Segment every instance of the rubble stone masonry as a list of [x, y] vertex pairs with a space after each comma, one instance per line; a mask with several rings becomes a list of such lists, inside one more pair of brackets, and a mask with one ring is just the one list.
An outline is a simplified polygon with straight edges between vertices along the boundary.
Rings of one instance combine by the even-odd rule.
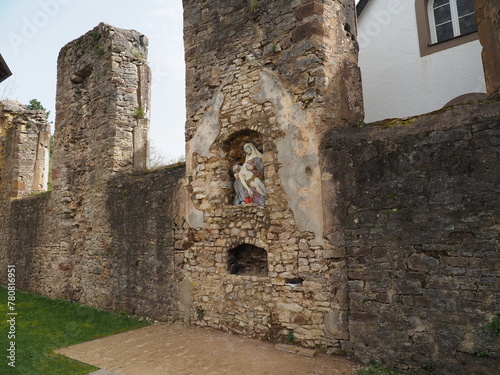
[[[324, 202], [333, 199], [335, 192], [321, 185], [332, 177], [323, 173], [318, 145], [329, 129], [347, 127], [362, 120], [361, 88], [355, 39], [355, 10], [352, 1], [216, 1], [208, 5], [198, 1], [185, 0], [184, 5], [184, 28], [187, 72], [186, 177], [187, 192], [185, 233], [176, 241], [176, 249], [182, 257], [179, 265], [182, 302], [180, 307], [189, 321], [256, 337], [283, 340], [290, 335], [304, 345], [340, 348], [340, 340], [347, 339], [347, 303], [345, 297], [345, 270], [342, 263], [334, 260], [335, 244], [328, 237], [334, 238], [335, 231], [324, 208]], [[245, 161], [243, 146], [251, 142], [263, 155], [264, 171], [263, 178], [267, 192], [265, 204], [234, 205], [232, 165]], [[241, 245], [250, 250], [250, 245], [267, 254], [267, 274], [238, 274], [231, 271], [229, 254]]]
[[500, 102], [457, 106], [433, 114], [402, 120], [388, 121], [343, 131], [334, 131], [322, 141], [322, 147], [327, 150], [326, 159], [330, 161], [330, 170], [339, 189], [339, 199], [329, 207], [338, 215], [344, 236], [349, 308], [349, 338], [342, 346], [363, 358], [377, 358], [387, 363], [409, 365], [450, 374], [491, 374], [496, 372], [500, 363], [500, 343], [497, 335], [488, 326], [500, 313], [500, 210], [498, 198], [500, 182], [499, 164]]
[[[78, 300], [94, 306], [121, 308], [120, 299], [110, 293], [113, 288], [124, 289], [110, 280], [116, 280], [114, 262], [123, 255], [113, 253], [113, 239], [107, 200], [109, 182], [117, 173], [145, 169], [147, 165], [150, 72], [147, 63], [147, 38], [135, 31], [122, 30], [105, 24], [101, 24], [88, 33], [62, 48], [58, 60], [55, 143], [52, 164], [52, 192], [9, 203], [2, 199], [2, 254], [4, 261], [17, 262], [20, 287], [56, 297]], [[41, 148], [48, 151], [48, 124], [40, 120], [41, 113], [19, 109], [13, 103], [4, 103], [2, 115], [2, 188], [9, 189], [11, 197], [21, 197], [37, 190], [36, 178], [40, 179], [37, 164], [44, 153], [36, 150]]]
[[[7, 264], [8, 251], [16, 247], [9, 243], [9, 231], [11, 223], [9, 216], [11, 201], [21, 198], [25, 198], [34, 194], [46, 191], [48, 187], [49, 170], [50, 129], [45, 112], [28, 110], [22, 104], [9, 100], [0, 101], [0, 156], [0, 206], [1, 217], [0, 224], [0, 242], [2, 249], [0, 256], [1, 264]], [[15, 215], [24, 216], [25, 212], [15, 212]], [[43, 210], [37, 210], [37, 215], [43, 216]]]
[[[40, 186], [38, 155], [44, 155], [47, 126], [39, 114], [9, 102], [0, 109], [0, 267], [15, 263], [19, 288], [113, 310], [133, 313], [159, 320], [181, 319], [188, 324], [212, 327], [267, 340], [286, 341], [335, 353], [351, 353], [365, 362], [376, 360], [404, 368], [432, 368], [446, 374], [493, 374], [500, 366], [500, 343], [491, 327], [500, 310], [499, 237], [500, 210], [498, 197], [499, 167], [500, 102], [495, 101], [457, 106], [415, 118], [364, 125], [363, 120], [353, 1], [309, 0], [245, 1], [241, 0], [207, 1], [184, 0], [186, 78], [187, 82], [186, 163], [149, 171], [147, 165], [150, 72], [147, 66], [147, 38], [139, 33], [102, 24], [61, 49], [58, 61], [57, 108], [52, 191], [27, 197]], [[245, 163], [244, 146], [252, 143], [262, 163], [265, 200], [240, 204], [233, 165]], [[0, 280], [6, 284], [6, 272], [0, 272]]]
[[[0, 165], [1, 180], [7, 184], [2, 186], [2, 199], [12, 199], [24, 197], [34, 193], [42, 192], [47, 190], [49, 170], [50, 131], [46, 113], [42, 111], [27, 110], [25, 106], [10, 100], [0, 101], [0, 136], [2, 140], [0, 151], [5, 156]], [[12, 182], [8, 186], [7, 181]]]

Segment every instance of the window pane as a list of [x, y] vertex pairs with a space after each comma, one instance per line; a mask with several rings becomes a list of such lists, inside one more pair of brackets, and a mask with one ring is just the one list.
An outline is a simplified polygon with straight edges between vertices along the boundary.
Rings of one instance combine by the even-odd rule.
[[450, 4], [449, 6], [449, 4], [434, 9], [435, 24], [438, 25], [446, 22], [451, 20]]
[[452, 22], [448, 22], [438, 26], [436, 26], [437, 40], [437, 42], [441, 42], [450, 39], [454, 37]]
[[459, 18], [460, 32], [461, 35], [467, 34], [472, 32], [477, 31], [477, 25], [475, 17], [475, 13]]
[[467, 15], [471, 13], [474, 13], [474, 1], [472, 0], [457, 0], [457, 8], [459, 17], [465, 15]]
[[433, 6], [435, 8], [445, 4], [449, 4], [449, 0], [435, 0]]

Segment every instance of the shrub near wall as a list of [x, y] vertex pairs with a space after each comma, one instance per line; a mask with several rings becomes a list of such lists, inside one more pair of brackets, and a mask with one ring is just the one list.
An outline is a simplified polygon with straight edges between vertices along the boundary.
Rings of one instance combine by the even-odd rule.
[[485, 328], [499, 312], [500, 268], [499, 232], [500, 212], [498, 189], [500, 185], [499, 162], [500, 103], [460, 106], [431, 116], [366, 126], [344, 132], [333, 132], [323, 145], [333, 175], [340, 187], [341, 199], [334, 208], [343, 227], [347, 260], [350, 340], [343, 345], [364, 360], [377, 359], [393, 365], [436, 368], [446, 373], [491, 374], [499, 370], [500, 344], [493, 331]]

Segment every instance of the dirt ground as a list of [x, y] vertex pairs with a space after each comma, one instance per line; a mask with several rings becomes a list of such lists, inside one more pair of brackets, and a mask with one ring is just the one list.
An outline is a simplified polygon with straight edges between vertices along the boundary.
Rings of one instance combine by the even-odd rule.
[[275, 349], [272, 343], [255, 340], [207, 328], [188, 327], [181, 324], [158, 324], [151, 326], [80, 344], [58, 350], [58, 353], [121, 375], [219, 375], [223, 374], [252, 375], [351, 375], [361, 366], [345, 357], [331, 356], [320, 353], [313, 358], [288, 353]]

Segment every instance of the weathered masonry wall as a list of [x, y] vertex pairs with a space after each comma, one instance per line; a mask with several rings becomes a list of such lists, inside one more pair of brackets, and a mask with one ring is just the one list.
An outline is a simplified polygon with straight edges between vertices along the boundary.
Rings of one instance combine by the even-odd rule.
[[[45, 149], [40, 135], [45, 125], [13, 105], [0, 113], [0, 194], [0, 267], [15, 263], [19, 288], [104, 308], [125, 311], [157, 319], [181, 318], [186, 322], [278, 341], [293, 337], [296, 343], [332, 352], [349, 351], [365, 361], [374, 359], [405, 367], [432, 367], [449, 375], [463, 372], [489, 375], [499, 367], [499, 343], [485, 327], [500, 311], [498, 168], [500, 104], [495, 102], [453, 107], [428, 116], [359, 127], [362, 116], [353, 1], [213, 1], [211, 5], [193, 0], [184, 0], [187, 81], [186, 165], [150, 172], [146, 171], [150, 73], [146, 63], [147, 39], [139, 33], [102, 24], [62, 49], [58, 61], [57, 115], [53, 167], [53, 191], [35, 196], [15, 181], [35, 181], [35, 150]], [[233, 167], [251, 156], [265, 189], [264, 200], [242, 204], [235, 190], [236, 178]]]
[[[0, 102], [0, 244], [0, 264], [7, 264], [8, 252], [16, 250], [17, 246], [9, 241], [12, 221], [9, 213], [11, 201], [18, 198], [27, 196], [47, 190], [49, 170], [49, 148], [50, 132], [45, 113], [41, 111], [35, 111], [27, 110], [26, 107], [14, 101], [6, 100]], [[34, 228], [30, 228], [26, 235], [31, 242]], [[43, 217], [43, 210], [36, 210], [36, 214]], [[24, 211], [18, 211], [18, 215], [24, 215]]]
[[499, 169], [500, 103], [460, 106], [420, 118], [396, 121], [331, 134], [323, 143], [332, 175], [340, 191], [339, 200], [331, 206], [343, 228], [347, 263], [349, 312], [348, 321], [349, 339], [343, 343], [343, 348], [351, 350], [363, 360], [378, 359], [390, 364], [439, 369], [447, 374], [492, 374], [497, 372], [500, 364], [500, 342], [494, 333], [484, 328], [500, 311], [500, 212], [499, 199], [500, 173]]
[[500, 3], [495, 0], [475, 0], [474, 3], [476, 14], [476, 19], [478, 23], [478, 31], [480, 40], [483, 47], [482, 54], [483, 66], [487, 91], [488, 95], [500, 95], [500, 69], [499, 65], [500, 57]]
[[45, 112], [28, 110], [17, 102], [9, 100], [0, 101], [0, 152], [4, 155], [4, 159], [0, 162], [0, 173], [2, 184], [2, 196], [12, 199], [47, 190], [49, 167], [50, 130]]
[[[61, 267], [67, 276], [66, 290], [75, 298], [92, 305], [107, 306], [111, 303], [110, 289], [112, 274], [112, 260], [110, 255], [112, 242], [109, 212], [106, 208], [108, 183], [114, 175], [146, 167], [147, 153], [147, 140], [144, 136], [144, 128], [148, 127], [149, 109], [149, 69], [146, 63], [148, 38], [135, 31], [118, 29], [102, 23], [88, 33], [64, 46], [59, 53], [56, 101], [56, 124], [53, 166], [52, 217], [56, 227], [54, 247], [65, 260]], [[52, 274], [51, 286], [59, 282], [56, 274]]]
[[[111, 181], [108, 187], [106, 208], [109, 213], [112, 242], [110, 249], [110, 268], [109, 266], [111, 308], [160, 320], [177, 317], [179, 309], [178, 303], [179, 299], [175, 281], [175, 256], [174, 249], [175, 235], [180, 229], [179, 204], [180, 182], [185, 173], [184, 165], [149, 172], [139, 172], [128, 175], [118, 176]], [[106, 272], [101, 264], [95, 264], [96, 272]]]
[[[1, 220], [8, 225], [2, 233], [2, 256], [2, 266], [12, 264], [16, 266], [16, 287], [22, 290], [37, 291], [45, 294], [47, 290], [40, 290], [40, 286], [44, 284], [45, 279], [53, 272], [52, 268], [64, 263], [63, 259], [55, 259], [56, 253], [44, 246], [47, 242], [47, 235], [51, 228], [47, 219], [48, 214], [47, 210], [51, 196], [50, 192], [13, 201], [9, 206], [9, 210], [2, 212]], [[61, 277], [59, 285], [54, 285], [55, 289], [62, 289], [58, 297], [69, 297], [64, 292], [65, 280]], [[2, 273], [2, 278], [6, 277]]]
[[[173, 277], [173, 235], [170, 213], [178, 211], [172, 206], [177, 192], [178, 174], [162, 171], [166, 176], [156, 188], [162, 198], [154, 202], [160, 214], [136, 197], [139, 190], [146, 197], [148, 182], [155, 187], [156, 175], [136, 176], [128, 181], [125, 173], [144, 169], [147, 165], [150, 72], [147, 63], [147, 39], [141, 34], [101, 24], [90, 32], [65, 46], [59, 54], [55, 143], [53, 162], [53, 192], [9, 202], [9, 195], [15, 198], [24, 197], [36, 189], [21, 188], [21, 181], [28, 187], [36, 174], [36, 149], [46, 144], [40, 141], [48, 130], [46, 122], [40, 125], [37, 112], [25, 111], [16, 103], [5, 103], [1, 112], [2, 158], [1, 246], [2, 264], [17, 264], [18, 287], [52, 296], [81, 301], [90, 305], [132, 312], [160, 319], [174, 315], [176, 307], [173, 286], [167, 279]], [[153, 229], [141, 231], [142, 242], [135, 242], [132, 238], [141, 226], [135, 217], [143, 219]], [[132, 198], [126, 198], [115, 184], [126, 186]], [[133, 208], [136, 216], [126, 214]], [[145, 189], [134, 188], [134, 182]], [[119, 226], [116, 220], [125, 220]], [[146, 285], [152, 290], [145, 293]]]
[[[318, 345], [340, 347], [339, 340], [347, 338], [344, 324], [347, 309], [342, 293], [335, 294], [342, 286], [343, 270], [332, 257], [333, 245], [325, 238], [336, 230], [325, 217], [323, 201], [335, 192], [322, 188], [322, 173], [318, 143], [330, 127], [345, 127], [362, 119], [361, 89], [356, 47], [354, 1], [266, 1], [252, 2], [237, 0], [204, 2], [184, 0], [184, 27], [187, 81], [186, 166], [186, 232], [175, 248], [184, 258], [179, 279], [184, 317], [192, 322], [257, 337], [283, 340], [292, 333], [299, 343], [312, 347]], [[263, 169], [262, 179], [266, 189], [265, 204], [235, 204], [233, 165], [245, 162], [244, 145], [252, 143], [262, 155]], [[330, 268], [339, 266], [337, 272], [330, 272]], [[236, 261], [238, 255], [245, 255]]]
[[[493, 333], [484, 328], [499, 311], [499, 259], [498, 154], [498, 137], [500, 129], [500, 103], [461, 106], [436, 114], [404, 122], [373, 125], [341, 132], [333, 132], [322, 144], [334, 181], [340, 192], [338, 202], [330, 207], [341, 224], [344, 241], [335, 261], [344, 262], [348, 276], [345, 289], [348, 311], [344, 328], [349, 334], [341, 343], [341, 348], [350, 351], [363, 360], [378, 359], [392, 365], [433, 368], [447, 374], [462, 373], [491, 374], [499, 367], [499, 344]], [[97, 274], [107, 278], [109, 299], [101, 307], [132, 312], [158, 319], [177, 317], [189, 296], [186, 284], [177, 285], [176, 280], [185, 266], [183, 231], [180, 185], [186, 171], [182, 168], [115, 176], [107, 185], [106, 209], [109, 213], [112, 242], [106, 264], [95, 258], [91, 275], [82, 273], [72, 276], [71, 258], [46, 246], [51, 228], [46, 223], [51, 192], [12, 202], [10, 221], [12, 229], [8, 255], [22, 273], [18, 278], [21, 288], [77, 299], [78, 295], [66, 282], [73, 277], [84, 280]], [[223, 287], [228, 293], [229, 304], [255, 299], [260, 294], [248, 286], [266, 279], [258, 276], [227, 275]], [[236, 207], [222, 215], [238, 245], [237, 220], [245, 221]], [[252, 207], [248, 212], [249, 220], [264, 220], [259, 207]], [[40, 289], [51, 275], [60, 278], [51, 291]], [[196, 310], [198, 324], [206, 319], [202, 310]], [[286, 306], [278, 306], [277, 314], [287, 314]], [[277, 329], [270, 338], [282, 340]], [[330, 266], [328, 273], [338, 272], [338, 268]], [[265, 300], [272, 304], [272, 295]], [[227, 322], [235, 321], [230, 314]], [[276, 287], [268, 289], [276, 294]], [[92, 288], [81, 292], [92, 293]]]
[[[174, 246], [177, 217], [172, 216], [178, 211], [179, 180], [184, 176], [184, 169], [180, 167], [150, 172], [138, 172], [114, 177], [107, 186], [106, 210], [109, 214], [111, 244], [104, 248], [105, 242], [97, 249], [86, 248], [89, 259], [84, 272], [75, 268], [76, 254], [68, 253], [54, 244], [54, 233], [57, 223], [50, 220], [53, 213], [47, 209], [51, 206], [52, 193], [42, 194], [12, 202], [9, 216], [2, 216], [2, 221], [9, 223], [7, 244], [2, 243], [2, 254], [7, 256], [1, 264], [15, 264], [17, 273], [16, 286], [21, 289], [88, 303], [97, 291], [91, 286], [85, 287], [88, 280], [98, 277], [106, 282], [105, 298], [97, 306], [118, 311], [122, 311], [161, 320], [178, 316], [178, 299], [175, 287]], [[50, 285], [48, 280], [57, 280]]]

